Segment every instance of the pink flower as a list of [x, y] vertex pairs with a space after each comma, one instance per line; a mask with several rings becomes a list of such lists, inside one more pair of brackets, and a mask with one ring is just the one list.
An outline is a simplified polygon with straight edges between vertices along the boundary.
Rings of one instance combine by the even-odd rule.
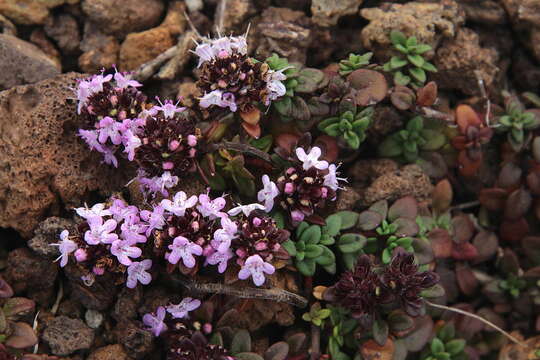
[[101, 144], [105, 143], [109, 137], [113, 145], [118, 145], [122, 143], [122, 136], [121, 132], [122, 128], [122, 123], [118, 122], [110, 117], [107, 116], [99, 121], [99, 135], [98, 139]]
[[139, 211], [136, 206], [128, 206], [124, 200], [118, 199], [114, 199], [112, 205], [108, 210], [115, 220], [119, 222], [132, 216], [137, 215]]
[[147, 259], [140, 262], [132, 262], [127, 269], [128, 276], [127, 277], [126, 286], [129, 288], [135, 288], [137, 285], [137, 281], [144, 285], [148, 285], [152, 280], [151, 275], [146, 271], [151, 268], [152, 264], [152, 260]]
[[92, 217], [100, 217], [113, 215], [109, 209], [105, 209], [105, 204], [101, 203], [98, 203], [89, 208], [86, 205], [85, 207], [75, 208], [76, 213], [81, 217], [87, 220]]
[[166, 100], [163, 104], [157, 97], [158, 103], [159, 101], [160, 106], [154, 106], [155, 110], [162, 111], [165, 118], [173, 118], [176, 113], [178, 112], [182, 112], [187, 108], [183, 107], [177, 107], [179, 101], [175, 104], [173, 104], [172, 100]]
[[116, 168], [118, 167], [118, 163], [117, 159], [114, 155], [114, 151], [107, 147], [105, 147], [103, 152], [104, 158], [104, 163], [109, 164], [107, 165], [112, 165]]
[[179, 180], [178, 176], [173, 176], [169, 171], [165, 171], [162, 175], [150, 178], [145, 177], [140, 174], [139, 179], [143, 192], [147, 192], [153, 195], [157, 194], [159, 192], [164, 196], [168, 196], [168, 191], [165, 190], [173, 187], [177, 185]]
[[269, 105], [271, 101], [275, 100], [282, 96], [286, 94], [286, 88], [282, 81], [286, 80], [287, 76], [283, 74], [283, 71], [288, 69], [290, 67], [277, 71], [269, 70], [267, 74], [267, 80], [266, 78], [267, 83], [268, 97], [265, 105]]
[[182, 191], [178, 191], [174, 196], [172, 201], [168, 199], [163, 199], [160, 204], [166, 210], [172, 213], [177, 216], [184, 216], [186, 210], [195, 206], [198, 200], [197, 196], [193, 195], [188, 199], [186, 193]]
[[210, 43], [202, 43], [198, 44], [195, 50], [195, 51], [192, 52], [199, 57], [199, 61], [197, 67], [198, 69], [204, 62], [213, 60], [214, 56], [214, 52]]
[[206, 194], [200, 194], [198, 198], [199, 202], [197, 209], [204, 217], [209, 217], [210, 219], [214, 219], [220, 217], [226, 216], [226, 214], [220, 211], [224, 208], [226, 202], [223, 197], [219, 197], [213, 200]]
[[200, 98], [199, 99], [199, 105], [204, 108], [207, 108], [213, 105], [215, 105], [221, 107], [222, 102], [222, 98], [223, 92], [220, 90], [214, 90], [209, 93], [205, 94]]
[[141, 139], [133, 134], [132, 130], [126, 130], [123, 134], [122, 138], [122, 142], [124, 146], [124, 152], [128, 154], [128, 160], [133, 161], [135, 156], [135, 149], [142, 145]]
[[237, 229], [237, 224], [233, 221], [226, 217], [221, 217], [221, 229], [219, 229], [214, 232], [214, 236], [211, 242], [211, 246], [216, 250], [223, 253], [227, 251], [230, 247], [232, 239], [236, 238]]
[[307, 155], [303, 148], [300, 147], [296, 149], [296, 154], [298, 158], [303, 164], [303, 169], [306, 170], [310, 169], [311, 167], [315, 167], [316, 169], [323, 170], [328, 168], [328, 162], [323, 160], [318, 160], [322, 153], [320, 147], [313, 147]]
[[336, 175], [338, 175], [337, 170], [337, 166], [333, 164], [330, 164], [328, 168], [328, 174], [324, 176], [324, 185], [335, 191], [340, 188], [339, 185], [339, 181], [347, 181], [346, 178], [341, 178]]
[[79, 129], [78, 131], [78, 135], [83, 139], [90, 148], [90, 150], [95, 150], [99, 152], [104, 152], [104, 149], [102, 145], [98, 140], [98, 136], [99, 134], [98, 130], [87, 130]]
[[126, 88], [130, 86], [133, 87], [139, 87], [143, 85], [141, 84], [135, 80], [130, 79], [130, 76], [123, 76], [127, 73], [122, 73], [117, 71], [115, 67], [116, 74], [115, 72], [114, 77], [115, 82], [116, 80], [116, 86], [120, 88]]
[[265, 281], [265, 274], [272, 274], [275, 272], [275, 268], [271, 264], [267, 263], [258, 255], [253, 255], [248, 257], [241, 269], [238, 275], [238, 279], [245, 280], [251, 276], [255, 285], [260, 287]]
[[271, 211], [274, 205], [274, 198], [279, 195], [279, 191], [275, 183], [270, 180], [269, 176], [265, 174], [262, 177], [263, 189], [259, 191], [257, 197], [259, 202], [264, 202], [265, 207], [265, 211], [267, 212]]
[[226, 269], [228, 264], [228, 262], [234, 255], [231, 249], [227, 248], [225, 252], [216, 251], [209, 255], [206, 259], [209, 265], [214, 265], [218, 264], [218, 271], [219, 273], [223, 273]]
[[143, 210], [140, 214], [142, 219], [148, 222], [148, 227], [146, 231], [146, 236], [150, 236], [150, 235], [154, 229], [162, 229], [165, 224], [164, 211], [163, 207], [158, 205], [154, 207], [153, 211], [151, 212], [147, 210]]
[[200, 307], [202, 301], [188, 297], [183, 299], [178, 305], [172, 304], [166, 307], [167, 312], [171, 314], [173, 318], [179, 319], [188, 317], [188, 313]]
[[196, 262], [193, 255], [201, 256], [203, 251], [202, 247], [190, 241], [186, 237], [179, 236], [173, 239], [173, 243], [167, 247], [172, 251], [166, 254], [166, 259], [172, 264], [177, 264], [180, 259], [181, 258], [185, 266], [189, 268], [193, 268]]
[[161, 306], [157, 310], [157, 315], [151, 314], [145, 314], [143, 317], [143, 323], [147, 326], [147, 330], [151, 331], [156, 337], [158, 336], [168, 328], [164, 322], [166, 314], [166, 309]]
[[142, 250], [135, 246], [131, 246], [134, 244], [130, 241], [124, 240], [116, 240], [112, 243], [110, 251], [112, 255], [116, 256], [119, 262], [124, 265], [128, 266], [132, 264], [132, 260], [129, 258], [139, 258], [142, 254]]
[[116, 221], [112, 219], [106, 220], [104, 223], [102, 218], [98, 216], [94, 216], [87, 219], [90, 229], [85, 232], [84, 238], [86, 242], [90, 245], [96, 245], [101, 243], [106, 244], [110, 244], [114, 242], [118, 238], [117, 234], [111, 232], [115, 230], [117, 225]]
[[133, 243], [144, 243], [147, 241], [147, 237], [142, 234], [146, 234], [147, 226], [142, 223], [137, 215], [133, 215], [128, 217], [127, 217], [121, 226], [121, 235], [123, 239], [129, 241]]
[[69, 234], [68, 230], [63, 230], [60, 234], [61, 241], [58, 243], [51, 244], [51, 246], [58, 246], [61, 255], [54, 261], [62, 260], [60, 262], [60, 266], [63, 267], [67, 264], [69, 258], [69, 254], [78, 249], [76, 242], [69, 240]]
[[240, 205], [229, 210], [228, 214], [232, 216], [235, 216], [242, 212], [246, 217], [249, 216], [252, 211], [257, 210], [265, 210], [265, 206], [262, 205], [257, 203], [253, 203], [253, 204], [244, 205]]

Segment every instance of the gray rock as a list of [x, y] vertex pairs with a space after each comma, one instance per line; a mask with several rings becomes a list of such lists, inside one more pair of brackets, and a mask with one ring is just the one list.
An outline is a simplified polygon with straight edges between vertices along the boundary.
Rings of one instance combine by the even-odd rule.
[[35, 83], [54, 76], [60, 73], [54, 61], [50, 59], [47, 55], [34, 45], [30, 43], [12, 36], [4, 34], [0, 34], [0, 90], [7, 89], [17, 85]]
[[0, 14], [0, 33], [2, 33], [8, 35], [17, 36], [17, 30], [14, 24], [8, 19]]
[[62, 356], [69, 355], [78, 350], [89, 349], [93, 343], [95, 335], [93, 330], [84, 324], [84, 322], [78, 319], [74, 319], [64, 316], [59, 316], [50, 321], [42, 336], [43, 340], [48, 343], [53, 354]]
[[99, 328], [103, 322], [104, 318], [104, 316], [99, 312], [95, 310], [90, 309], [86, 311], [85, 315], [85, 319], [86, 323], [90, 328], [95, 329]]
[[347, 15], [355, 14], [363, 0], [335, 0], [331, 1], [325, 0], [313, 0], [311, 5], [312, 19], [315, 24], [326, 27], [336, 25], [340, 17]]
[[39, 224], [35, 231], [35, 236], [27, 242], [28, 246], [36, 253], [42, 256], [51, 258], [59, 256], [59, 252], [58, 247], [52, 246], [50, 245], [59, 241], [59, 235], [64, 229], [68, 229], [68, 230], [74, 226], [74, 222], [70, 220], [57, 217], [49, 217]]
[[132, 32], [137, 32], [151, 28], [158, 24], [164, 9], [164, 6], [161, 0], [122, 0], [121, 7], [117, 2], [108, 0], [84, 0], [81, 5], [84, 12], [92, 22], [98, 24], [102, 31], [107, 34], [114, 35], [121, 38]]
[[80, 41], [80, 36], [78, 24], [74, 17], [68, 14], [61, 14], [57, 16], [52, 16], [47, 19], [45, 23], [44, 29], [47, 35], [54, 40], [63, 53], [68, 54], [72, 54], [78, 50]]

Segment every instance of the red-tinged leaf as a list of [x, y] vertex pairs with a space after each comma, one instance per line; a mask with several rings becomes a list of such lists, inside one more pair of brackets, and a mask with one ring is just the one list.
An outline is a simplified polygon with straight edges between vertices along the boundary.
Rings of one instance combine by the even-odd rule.
[[245, 122], [251, 125], [256, 125], [258, 124], [260, 120], [261, 112], [257, 107], [253, 106], [251, 108], [246, 111], [242, 112], [240, 112], [240, 116], [244, 122]]
[[15, 297], [8, 299], [4, 305], [3, 310], [6, 317], [11, 318], [18, 316], [22, 316], [30, 313], [34, 311], [35, 307], [35, 302], [29, 299], [21, 297]]
[[375, 340], [371, 339], [362, 344], [360, 350], [363, 359], [368, 360], [392, 360], [394, 352], [394, 343], [392, 339], [388, 338], [384, 346], [379, 345]]
[[292, 154], [293, 151], [300, 138], [300, 136], [295, 134], [287, 133], [280, 133], [275, 139], [276, 145], [280, 148], [284, 149], [288, 154]]
[[524, 249], [525, 255], [535, 263], [538, 264], [540, 263], [540, 237], [536, 236], [526, 236], [528, 237], [524, 237], [521, 241], [522, 246]]
[[478, 254], [475, 260], [476, 263], [485, 261], [491, 259], [496, 254], [499, 244], [497, 236], [495, 233], [487, 231], [481, 231], [473, 239], [472, 243], [478, 251]]
[[540, 171], [532, 171], [527, 175], [526, 179], [527, 185], [533, 195], [540, 195]]
[[29, 347], [34, 345], [37, 343], [38, 339], [31, 326], [25, 323], [20, 322], [16, 322], [11, 324], [13, 331], [13, 333], [9, 336], [5, 342], [6, 345], [17, 349], [21, 349]]
[[505, 206], [504, 216], [506, 220], [514, 220], [523, 217], [528, 211], [530, 207], [532, 202], [532, 197], [528, 190], [523, 189], [519, 189], [514, 191], [509, 195], [507, 200]]
[[450, 235], [447, 230], [443, 229], [434, 229], [428, 234], [428, 238], [431, 244], [435, 258], [447, 258], [452, 256], [453, 243]]
[[453, 195], [452, 187], [450, 183], [447, 179], [443, 179], [437, 183], [433, 191], [432, 196], [432, 207], [436, 212], [440, 214], [445, 212], [450, 206], [452, 201]]
[[394, 204], [389, 208], [388, 213], [388, 220], [393, 221], [401, 217], [411, 219], [416, 219], [418, 211], [418, 204], [415, 198], [411, 196], [406, 196], [394, 202]]
[[490, 188], [486, 189], [482, 189], [479, 194], [479, 201], [487, 210], [492, 211], [499, 211], [503, 209], [505, 205], [508, 194], [506, 190], [501, 188]]
[[359, 106], [366, 106], [376, 104], [386, 97], [388, 90], [388, 85], [384, 75], [377, 71], [366, 69], [358, 69], [348, 75], [347, 79], [353, 88], [357, 90], [356, 95], [356, 101]]
[[464, 294], [469, 296], [473, 294], [476, 290], [478, 286], [478, 281], [471, 269], [466, 265], [459, 262], [456, 266], [456, 278], [459, 287]]
[[406, 337], [403, 340], [405, 346], [409, 351], [414, 352], [420, 351], [428, 342], [431, 338], [434, 324], [430, 316], [426, 315], [425, 316], [417, 317], [415, 320], [414, 330]]
[[459, 152], [458, 157], [458, 167], [461, 175], [465, 177], [472, 177], [476, 175], [479, 169], [482, 164], [482, 156], [474, 160], [469, 157], [467, 151], [464, 150]]
[[480, 127], [482, 123], [478, 115], [474, 109], [470, 106], [465, 104], [460, 104], [456, 109], [456, 122], [461, 133], [466, 135], [468, 126]]
[[510, 249], [506, 248], [504, 250], [502, 258], [500, 260], [498, 265], [503, 274], [508, 274], [512, 273], [517, 275], [520, 268], [519, 260], [516, 254]]
[[322, 226], [326, 225], [326, 223], [325, 219], [320, 216], [316, 214], [314, 214], [307, 216], [305, 219], [306, 222], [313, 224], [321, 225]]
[[452, 138], [451, 141], [452, 146], [457, 150], [465, 150], [467, 147], [468, 141], [465, 135], [459, 135]]
[[252, 137], [257, 139], [258, 138], [260, 137], [261, 133], [261, 129], [259, 125], [260, 124], [257, 124], [253, 125], [246, 122], [242, 122], [242, 126], [247, 133]]
[[500, 227], [499, 233], [501, 240], [511, 242], [518, 242], [526, 236], [529, 232], [529, 225], [525, 218], [520, 218], [520, 219], [509, 221], [503, 221]]
[[322, 135], [316, 138], [313, 145], [320, 148], [322, 153], [321, 158], [331, 163], [335, 163], [339, 155], [339, 148], [337, 144], [336, 138], [326, 135]]
[[0, 276], [0, 298], [9, 298], [13, 296], [14, 294], [13, 290], [9, 284]]
[[367, 231], [375, 229], [383, 220], [383, 217], [378, 213], [374, 211], [367, 210], [362, 212], [359, 215], [358, 221], [358, 225], [362, 230]]
[[402, 217], [397, 219], [392, 223], [396, 225], [397, 225], [396, 235], [399, 236], [410, 237], [414, 236], [418, 234], [419, 228], [418, 224], [412, 219]]
[[454, 232], [453, 235], [453, 242], [460, 243], [467, 242], [472, 238], [475, 231], [474, 225], [469, 216], [463, 214], [452, 217], [452, 227]]
[[434, 257], [433, 250], [429, 240], [421, 238], [413, 238], [412, 246], [414, 250], [415, 256], [417, 258], [419, 265], [423, 265], [432, 262]]
[[513, 162], [507, 162], [502, 168], [499, 174], [498, 179], [498, 186], [507, 189], [515, 188], [521, 184], [521, 180], [522, 172], [521, 168]]
[[437, 99], [437, 94], [438, 92], [436, 83], [433, 80], [417, 91], [417, 105], [424, 107], [428, 107], [433, 105]]
[[540, 266], [537, 266], [527, 270], [523, 275], [524, 278], [531, 279], [536, 281], [540, 279]]
[[478, 255], [478, 251], [475, 246], [468, 242], [461, 243], [454, 243], [452, 251], [452, 257], [457, 260], [466, 261], [470, 261], [475, 260]]

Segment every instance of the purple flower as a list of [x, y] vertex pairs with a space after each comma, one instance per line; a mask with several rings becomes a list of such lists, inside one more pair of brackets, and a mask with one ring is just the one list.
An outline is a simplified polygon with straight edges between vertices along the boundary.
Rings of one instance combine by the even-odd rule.
[[163, 104], [157, 97], [158, 103], [159, 101], [160, 106], [154, 106], [155, 110], [162, 111], [165, 118], [173, 118], [176, 113], [178, 112], [182, 112], [187, 108], [183, 107], [179, 107], [177, 106], [179, 102], [179, 101], [175, 104], [170, 100], [166, 100]]
[[212, 247], [219, 252], [224, 253], [230, 248], [231, 242], [235, 237], [238, 229], [236, 223], [227, 217], [221, 217], [221, 229], [219, 229], [214, 232], [214, 236], [211, 242]]
[[124, 221], [121, 226], [121, 234], [122, 238], [133, 243], [144, 243], [147, 241], [147, 237], [143, 234], [147, 231], [147, 226], [141, 223], [139, 217], [136, 215], [131, 215], [133, 216], [126, 217]]
[[117, 87], [124, 89], [130, 86], [133, 87], [139, 87], [143, 85], [141, 84], [135, 80], [131, 80], [129, 75], [127, 76], [123, 76], [127, 73], [122, 73], [117, 71], [115, 67], [116, 72], [114, 75], [114, 79], [116, 82]]
[[214, 52], [210, 43], [202, 43], [198, 44], [194, 52], [193, 50], [193, 53], [199, 57], [199, 61], [197, 67], [198, 69], [204, 62], [213, 60], [214, 56]]
[[262, 258], [258, 255], [253, 255], [248, 257], [241, 269], [238, 275], [238, 279], [245, 280], [251, 276], [255, 285], [260, 287], [265, 281], [265, 274], [272, 274], [275, 272], [275, 268], [271, 264], [264, 262]]
[[145, 314], [143, 317], [143, 323], [147, 326], [147, 330], [149, 330], [157, 337], [168, 328], [164, 322], [166, 314], [166, 309], [160, 305], [157, 310], [157, 315], [151, 314]]
[[99, 217], [108, 216], [112, 215], [110, 209], [105, 209], [105, 204], [101, 203], [98, 203], [89, 208], [86, 205], [85, 207], [75, 208], [76, 213], [81, 217], [87, 220], [91, 218], [92, 217]]
[[224, 208], [226, 202], [223, 197], [219, 197], [213, 200], [206, 194], [200, 194], [198, 198], [199, 202], [197, 209], [204, 217], [209, 217], [210, 219], [214, 219], [220, 217], [226, 216], [226, 214], [220, 211]]
[[168, 199], [163, 199], [160, 204], [166, 210], [172, 213], [177, 216], [184, 216], [186, 209], [191, 208], [195, 206], [198, 200], [197, 196], [193, 195], [188, 199], [186, 193], [182, 191], [178, 191], [174, 196], [172, 201]]
[[148, 222], [148, 227], [146, 231], [146, 236], [150, 236], [150, 235], [154, 229], [161, 229], [165, 225], [164, 210], [162, 206], [159, 205], [154, 207], [153, 211], [151, 212], [147, 210], [143, 210], [140, 214], [142, 219]]
[[265, 207], [265, 211], [267, 212], [271, 211], [274, 205], [274, 198], [279, 195], [279, 191], [275, 183], [270, 180], [269, 176], [265, 174], [262, 177], [263, 189], [258, 192], [258, 202], [264, 202]]
[[244, 205], [240, 205], [229, 210], [228, 214], [232, 216], [235, 216], [242, 212], [246, 217], [249, 216], [252, 211], [257, 210], [265, 210], [265, 206], [262, 205], [257, 203], [253, 203], [253, 204]]
[[188, 317], [188, 313], [200, 307], [202, 301], [188, 297], [183, 299], [178, 305], [172, 304], [166, 307], [167, 312], [171, 314], [173, 318], [179, 319]]
[[78, 132], [79, 136], [85, 141], [90, 148], [90, 150], [95, 150], [99, 152], [103, 152], [105, 151], [102, 144], [98, 142], [98, 137], [99, 131], [97, 130], [87, 130], [79, 129]]
[[206, 259], [209, 265], [214, 265], [218, 264], [218, 271], [219, 273], [223, 273], [226, 269], [228, 264], [228, 262], [234, 255], [231, 249], [227, 248], [225, 252], [216, 251], [209, 255]]
[[90, 229], [85, 232], [84, 238], [86, 242], [90, 245], [96, 245], [102, 243], [106, 244], [110, 244], [119, 238], [116, 233], [110, 233], [115, 230], [117, 225], [116, 221], [112, 219], [108, 219], [104, 223], [102, 218], [99, 216], [95, 216], [87, 219]]
[[113, 145], [118, 145], [122, 143], [122, 136], [121, 131], [122, 123], [118, 122], [112, 118], [107, 116], [103, 118], [103, 119], [99, 121], [99, 135], [98, 139], [101, 144], [105, 143], [109, 137]]
[[223, 108], [228, 107], [230, 111], [235, 112], [237, 111], [237, 105], [235, 101], [235, 97], [233, 93], [229, 92], [222, 94], [222, 100], [220, 105], [219, 106]]
[[340, 188], [339, 185], [339, 181], [347, 181], [346, 178], [341, 178], [336, 175], [338, 175], [337, 170], [337, 166], [333, 164], [330, 164], [328, 168], [328, 174], [324, 176], [324, 185], [335, 191]]
[[303, 164], [303, 169], [306, 170], [310, 169], [311, 167], [315, 167], [316, 169], [323, 170], [328, 168], [328, 162], [323, 160], [318, 160], [322, 153], [320, 147], [313, 147], [307, 155], [303, 148], [300, 147], [296, 149], [296, 154], [298, 158]]
[[142, 250], [135, 246], [131, 246], [134, 244], [130, 241], [124, 240], [114, 240], [111, 246], [111, 254], [117, 257], [118, 261], [123, 265], [128, 266], [132, 264], [132, 260], [129, 258], [137, 258], [141, 256]]
[[160, 176], [149, 178], [139, 175], [139, 181], [144, 192], [148, 192], [154, 195], [160, 192], [164, 196], [168, 196], [168, 192], [165, 190], [173, 187], [177, 185], [179, 180], [178, 176], [172, 176], [169, 171], [166, 171]]
[[137, 281], [144, 285], [148, 285], [152, 280], [151, 275], [146, 271], [151, 268], [152, 264], [152, 260], [147, 259], [140, 262], [132, 262], [127, 269], [127, 273], [128, 273], [126, 285], [129, 288], [135, 288], [137, 285]]
[[282, 81], [286, 80], [287, 76], [283, 74], [283, 71], [289, 69], [289, 67], [277, 71], [269, 70], [267, 74], [267, 83], [268, 97], [266, 101], [266, 105], [269, 105], [271, 101], [275, 100], [280, 97], [286, 94], [286, 88]]
[[209, 93], [205, 94], [200, 98], [199, 99], [199, 105], [204, 108], [207, 108], [213, 105], [219, 106], [221, 107], [222, 102], [222, 98], [223, 92], [220, 90], [214, 90]]
[[68, 230], [63, 230], [60, 234], [61, 241], [58, 243], [51, 244], [51, 246], [58, 246], [61, 254], [55, 261], [61, 260], [60, 262], [60, 266], [63, 267], [68, 263], [69, 254], [76, 250], [78, 248], [76, 243], [68, 238], [69, 234]]
[[90, 80], [88, 85], [90, 93], [91, 94], [97, 93], [103, 91], [103, 84], [110, 81], [112, 79], [112, 75], [110, 74], [105, 76], [101, 75], [94, 75]]
[[128, 129], [123, 134], [122, 138], [122, 142], [124, 146], [124, 152], [128, 154], [128, 160], [133, 161], [135, 156], [135, 149], [142, 145], [141, 139], [133, 134], [132, 130]]
[[112, 165], [117, 168], [118, 167], [118, 163], [117, 159], [114, 155], [114, 151], [107, 147], [105, 147], [103, 152], [104, 158], [104, 163], [111, 165]]
[[118, 222], [138, 214], [139, 210], [136, 206], [128, 206], [124, 200], [118, 199], [114, 199], [112, 205], [108, 210], [115, 220]]
[[184, 265], [189, 268], [193, 268], [196, 262], [193, 255], [201, 256], [203, 251], [202, 247], [190, 241], [186, 238], [182, 236], [179, 236], [173, 239], [173, 243], [167, 247], [172, 251], [170, 253], [166, 253], [166, 259], [172, 264], [177, 264], [180, 259], [181, 258]]

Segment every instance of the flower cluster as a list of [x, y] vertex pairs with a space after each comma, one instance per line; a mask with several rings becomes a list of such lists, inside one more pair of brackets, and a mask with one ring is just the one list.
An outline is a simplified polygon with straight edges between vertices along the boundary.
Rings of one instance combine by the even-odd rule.
[[152, 266], [152, 260], [143, 258], [143, 246], [147, 241], [146, 233], [148, 226], [141, 218], [141, 213], [136, 206], [129, 206], [121, 199], [113, 199], [111, 206], [107, 208], [105, 204], [99, 203], [89, 208], [79, 208], [75, 209], [78, 215], [85, 220], [79, 224], [76, 234], [70, 235], [66, 229], [60, 233], [60, 242], [52, 245], [58, 246], [60, 253], [60, 264], [63, 268], [68, 262], [70, 254], [74, 257], [76, 261], [86, 272], [83, 279], [92, 282], [95, 276], [99, 276], [107, 272], [121, 275], [127, 272], [126, 285], [130, 288], [134, 288], [138, 282], [145, 285], [149, 284], [152, 279], [149, 271]]
[[198, 67], [202, 68], [198, 85], [205, 94], [200, 99], [200, 106], [204, 108], [215, 106], [228, 109], [233, 112], [249, 112], [254, 104], [262, 103], [268, 105], [274, 100], [284, 95], [286, 91], [285, 85], [281, 82], [287, 79], [282, 70], [278, 71], [272, 71], [266, 63], [257, 61], [247, 56], [247, 45], [245, 36], [234, 37], [230, 36], [213, 39], [205, 39], [202, 43], [198, 44], [194, 52], [199, 58]]
[[83, 120], [83, 126], [79, 131], [79, 136], [87, 143], [91, 150], [95, 150], [103, 154], [105, 163], [118, 167], [116, 152], [122, 145], [131, 161], [134, 155], [134, 150], [140, 143], [135, 135], [144, 122], [137, 117], [145, 108], [146, 96], [136, 89], [142, 85], [136, 81], [130, 79], [126, 74], [116, 71], [114, 75], [95, 75], [87, 79], [79, 81], [77, 89], [78, 106], [77, 111]]
[[[313, 215], [317, 209], [324, 208], [328, 200], [333, 201], [336, 197], [336, 192], [339, 188], [339, 182], [346, 180], [338, 177], [337, 166], [326, 161], [319, 159], [321, 155], [321, 149], [317, 147], [312, 147], [308, 154], [303, 148], [300, 147], [295, 150], [295, 157], [293, 160], [293, 165], [287, 168], [284, 174], [279, 177], [276, 183], [279, 194], [275, 197], [279, 206], [288, 212], [293, 224], [297, 224]], [[267, 191], [271, 194], [275, 194], [275, 192]], [[268, 196], [264, 197], [267, 202]]]
[[369, 256], [365, 255], [360, 256], [354, 269], [343, 274], [340, 279], [332, 288], [332, 298], [335, 303], [351, 311], [352, 316], [368, 323], [372, 321], [378, 306], [385, 306], [385, 308], [401, 308], [409, 315], [415, 317], [420, 315], [423, 308], [423, 300], [420, 294], [422, 290], [428, 289], [438, 283], [439, 278], [437, 274], [431, 271], [418, 272], [418, 267], [415, 263], [414, 255], [399, 249], [396, 253], [391, 263], [383, 268], [375, 268]]

